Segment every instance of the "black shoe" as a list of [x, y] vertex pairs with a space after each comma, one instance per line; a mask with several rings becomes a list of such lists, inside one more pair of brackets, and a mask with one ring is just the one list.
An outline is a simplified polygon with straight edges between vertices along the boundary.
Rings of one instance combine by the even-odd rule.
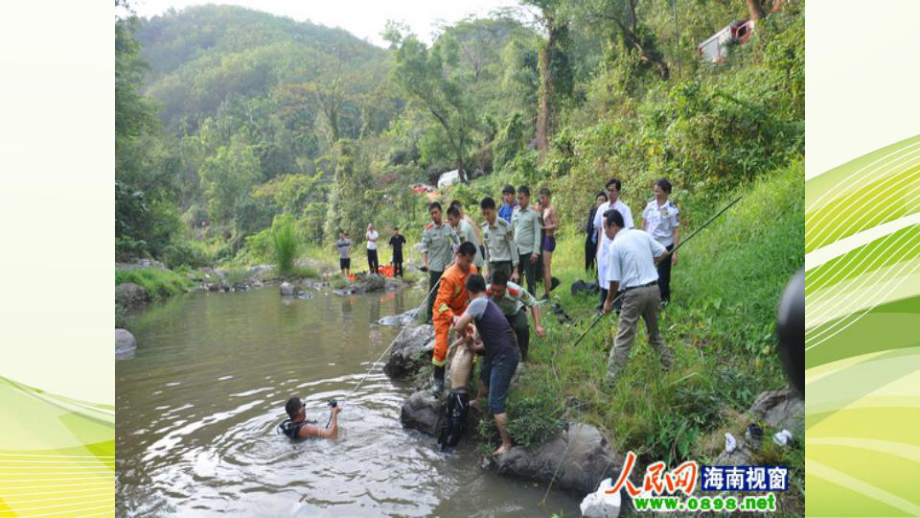
[[551, 277], [551, 286], [549, 291], [552, 291], [557, 288], [560, 284], [560, 283], [559, 279], [555, 277]]
[[435, 396], [439, 396], [443, 391], [445, 383], [444, 381], [445, 373], [445, 367], [434, 367], [434, 385], [433, 392]]

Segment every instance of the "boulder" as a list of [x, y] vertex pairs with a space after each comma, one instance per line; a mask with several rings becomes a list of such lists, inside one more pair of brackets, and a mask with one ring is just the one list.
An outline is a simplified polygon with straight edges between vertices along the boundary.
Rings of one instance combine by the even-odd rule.
[[420, 308], [416, 308], [397, 315], [388, 315], [383, 317], [376, 322], [378, 325], [402, 327], [413, 322], [418, 314]]
[[296, 296], [298, 292], [296, 286], [289, 282], [283, 282], [279, 288], [281, 296], [290, 297]]
[[585, 494], [595, 491], [600, 480], [607, 477], [617, 478], [622, 467], [622, 457], [617, 454], [600, 431], [592, 425], [574, 422], [570, 424], [554, 439], [533, 451], [517, 445], [501, 457], [488, 461], [499, 474], [533, 480], [548, 484], [559, 467], [554, 484], [560, 488]]
[[385, 277], [378, 275], [368, 275], [358, 282], [358, 285], [357, 289], [364, 293], [379, 291], [384, 291], [387, 287], [387, 282]]
[[405, 428], [417, 430], [428, 435], [436, 435], [438, 427], [438, 421], [442, 411], [442, 405], [440, 400], [436, 398], [430, 388], [426, 388], [413, 393], [403, 404], [401, 411], [400, 419], [402, 424]]
[[429, 362], [434, 348], [434, 330], [432, 325], [407, 326], [402, 329], [394, 341], [389, 358], [383, 370], [392, 378], [403, 378], [413, 375]]
[[144, 288], [134, 283], [126, 282], [116, 286], [115, 291], [115, 299], [116, 303], [126, 308], [134, 308], [149, 302], [149, 296]]
[[764, 392], [756, 398], [749, 411], [750, 415], [772, 427], [791, 430], [794, 432], [804, 430], [804, 400], [789, 386], [782, 389]]
[[136, 350], [136, 340], [132, 333], [124, 329], [119, 329], [115, 328], [115, 355], [116, 359], [132, 357]]

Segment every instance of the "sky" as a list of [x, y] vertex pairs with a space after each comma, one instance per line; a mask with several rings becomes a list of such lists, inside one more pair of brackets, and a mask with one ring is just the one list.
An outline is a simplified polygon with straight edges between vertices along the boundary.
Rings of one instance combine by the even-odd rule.
[[388, 19], [407, 24], [416, 35], [430, 43], [433, 35], [440, 23], [452, 23], [471, 15], [483, 16], [498, 8], [519, 6], [518, 0], [323, 0], [231, 0], [221, 1], [183, 0], [134, 0], [129, 3], [139, 16], [148, 18], [166, 12], [170, 7], [179, 10], [189, 6], [214, 3], [238, 5], [302, 21], [310, 20], [315, 23], [331, 27], [340, 27], [359, 37], [379, 46], [387, 46], [381, 35]]

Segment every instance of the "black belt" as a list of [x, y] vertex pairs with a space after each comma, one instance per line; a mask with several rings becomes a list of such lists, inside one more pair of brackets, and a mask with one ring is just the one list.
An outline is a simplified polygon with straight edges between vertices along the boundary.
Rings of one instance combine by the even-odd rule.
[[624, 293], [631, 290], [642, 288], [649, 287], [657, 285], [657, 280], [642, 285], [627, 287], [620, 290]]

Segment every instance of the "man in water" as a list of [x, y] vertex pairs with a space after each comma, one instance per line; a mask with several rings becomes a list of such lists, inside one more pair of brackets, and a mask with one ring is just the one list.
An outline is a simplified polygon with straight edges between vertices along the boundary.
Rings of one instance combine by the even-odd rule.
[[335, 246], [338, 250], [340, 254], [340, 269], [347, 277], [350, 276], [350, 259], [349, 255], [352, 244], [351, 240], [346, 235], [344, 232], [340, 232], [339, 240], [336, 241]]
[[555, 208], [551, 206], [551, 191], [545, 187], [540, 190], [540, 204], [542, 211], [543, 224], [542, 228], [545, 233], [542, 245], [542, 260], [544, 287], [544, 300], [548, 300], [550, 296], [550, 292], [553, 287], [551, 267], [553, 250], [555, 250], [556, 242], [554, 234], [559, 225], [558, 218]]
[[398, 227], [393, 227], [393, 234], [390, 239], [389, 243], [393, 250], [392, 254], [392, 258], [394, 270], [394, 276], [398, 275], [398, 276], [403, 277], [403, 245], [407, 242], [404, 236], [400, 234]]
[[460, 242], [472, 242], [477, 248], [477, 252], [473, 263], [480, 272], [483, 265], [483, 257], [481, 253], [482, 248], [478, 235], [470, 224], [463, 218], [462, 214], [457, 207], [452, 204], [447, 213], [447, 220], [459, 237]]
[[478, 272], [473, 260], [478, 250], [472, 242], [462, 242], [458, 248], [455, 261], [441, 276], [434, 304], [434, 316], [435, 344], [432, 361], [434, 368], [435, 393], [440, 394], [444, 387], [445, 367], [446, 369], [450, 329], [454, 317], [462, 314], [467, 306], [469, 299], [465, 285], [467, 277]]
[[529, 308], [533, 315], [535, 323], [535, 330], [538, 336], [542, 338], [545, 332], [541, 324], [540, 310], [534, 297], [519, 285], [508, 281], [507, 275], [503, 272], [496, 272], [486, 290], [490, 298], [502, 311], [514, 331], [522, 362], [526, 362], [528, 354], [530, 333], [527, 312]]
[[504, 219], [497, 216], [495, 201], [490, 197], [486, 197], [481, 201], [480, 205], [485, 222], [482, 227], [485, 246], [485, 257], [489, 267], [488, 273], [490, 278], [498, 271], [504, 271], [509, 278], [518, 274], [519, 258], [511, 224]]
[[290, 419], [284, 421], [281, 425], [281, 429], [284, 434], [293, 439], [306, 438], [322, 438], [335, 440], [338, 436], [337, 416], [341, 412], [341, 408], [337, 406], [331, 408], [330, 421], [332, 425], [328, 428], [321, 428], [306, 420], [305, 405], [299, 397], [294, 396], [289, 399], [284, 407]]
[[[460, 243], [457, 235], [449, 225], [442, 220], [442, 206], [436, 202], [432, 202], [428, 207], [432, 222], [426, 225], [421, 235], [421, 250], [424, 264], [422, 270], [429, 272], [428, 291], [432, 291], [446, 268], [449, 264], [453, 255], [453, 245]], [[426, 309], [426, 321], [432, 323], [432, 310], [435, 300], [435, 293], [429, 293], [428, 302]]]
[[[466, 281], [466, 288], [472, 300], [466, 310], [454, 323], [454, 328], [460, 336], [466, 338], [466, 347], [473, 353], [482, 352], [484, 356], [477, 399], [469, 403], [476, 408], [478, 402], [488, 395], [488, 407], [495, 420], [501, 438], [502, 444], [492, 455], [500, 455], [506, 453], [512, 446], [511, 439], [507, 429], [507, 415], [505, 405], [512, 377], [520, 361], [513, 331], [502, 311], [486, 294], [485, 279], [480, 275], [472, 273]], [[482, 342], [476, 342], [468, 332], [468, 325], [474, 322]]]
[[613, 384], [618, 374], [625, 368], [635, 335], [640, 317], [645, 321], [649, 344], [658, 352], [663, 367], [666, 371], [671, 365], [670, 353], [658, 327], [658, 317], [661, 304], [656, 266], [656, 261], [669, 260], [666, 248], [644, 231], [625, 228], [625, 223], [622, 214], [616, 210], [610, 210], [605, 217], [605, 234], [612, 242], [608, 255], [608, 264], [606, 270], [608, 294], [602, 310], [605, 314], [612, 310], [617, 291], [621, 291], [622, 305], [614, 345], [609, 356], [606, 379], [608, 384]]

